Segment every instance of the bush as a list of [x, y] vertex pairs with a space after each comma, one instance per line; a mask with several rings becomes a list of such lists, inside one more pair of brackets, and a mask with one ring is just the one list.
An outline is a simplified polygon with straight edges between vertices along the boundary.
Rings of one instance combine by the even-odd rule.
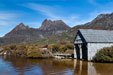
[[22, 44], [18, 44], [20, 45], [17, 45], [17, 49], [22, 50], [26, 50], [26, 45]]
[[42, 54], [40, 50], [39, 51], [38, 47], [32, 46], [28, 46], [27, 51], [27, 57], [33, 58], [37, 58], [43, 56], [40, 54]]
[[107, 47], [103, 48], [97, 52], [94, 58], [92, 59], [96, 62], [113, 62], [113, 46], [111, 47]]
[[15, 50], [16, 48], [16, 44], [12, 44], [8, 47], [12, 50]]
[[32, 50], [31, 52], [27, 54], [27, 57], [34, 58], [42, 57], [41, 53], [42, 55], [41, 51], [36, 50]]
[[66, 45], [67, 49], [74, 49], [74, 45], [72, 44], [68, 44]]
[[55, 52], [60, 53], [64, 53], [69, 50], [74, 50], [74, 46], [73, 43], [62, 41], [59, 42], [55, 44], [51, 44], [47, 47], [51, 50], [52, 53], [57, 53]]
[[64, 45], [60, 46], [59, 52], [60, 51], [61, 52], [65, 52], [67, 49], [68, 48]]
[[67, 43], [64, 41], [59, 42], [61, 45], [65, 45]]
[[58, 51], [59, 50], [59, 46], [57, 45], [53, 45], [52, 50], [53, 53]]

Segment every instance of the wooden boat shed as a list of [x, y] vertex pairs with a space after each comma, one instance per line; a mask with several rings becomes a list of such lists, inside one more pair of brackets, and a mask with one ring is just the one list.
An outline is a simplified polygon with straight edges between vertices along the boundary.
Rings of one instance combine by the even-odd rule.
[[99, 50], [104, 47], [109, 47], [113, 45], [113, 31], [107, 30], [102, 30], [88, 29], [79, 29], [76, 35], [74, 42], [74, 58], [88, 60], [88, 61], [92, 60], [95, 55], [97, 52]]

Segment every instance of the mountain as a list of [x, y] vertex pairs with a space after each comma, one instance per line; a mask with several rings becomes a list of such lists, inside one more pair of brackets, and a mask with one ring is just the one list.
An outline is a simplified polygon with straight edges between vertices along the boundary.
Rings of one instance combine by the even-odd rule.
[[37, 28], [31, 28], [27, 26], [22, 23], [21, 23], [18, 25], [3, 37], [1, 39], [0, 37], [0, 42], [2, 42], [1, 45], [2, 43], [6, 44], [15, 43], [19, 43], [33, 41], [38, 40], [42, 38], [45, 38], [49, 36], [58, 34], [64, 32], [65, 32], [71, 28], [65, 24], [62, 20], [59, 20], [53, 21], [45, 19], [42, 23], [41, 27], [36, 29]]
[[27, 37], [25, 38], [30, 37], [28, 38], [32, 37], [31, 38], [34, 36], [35, 37], [36, 35], [36, 39], [38, 35], [38, 38], [44, 37], [56, 34], [64, 32], [69, 29], [71, 28], [65, 24], [62, 20], [53, 21], [45, 19], [42, 23], [41, 27], [36, 29], [34, 28], [30, 28], [27, 26], [26, 26], [22, 23], [21, 23], [14, 28], [11, 32], [7, 33], [4, 37], [8, 38], [6, 37], [10, 38], [11, 37]]
[[29, 27], [24, 25], [25, 24], [21, 23], [15, 27], [12, 31], [12, 32], [20, 30], [25, 30], [29, 29]]
[[70, 28], [70, 27], [65, 24], [62, 20], [53, 21], [45, 19], [42, 23], [42, 26], [38, 29], [48, 31], [55, 31], [62, 30], [60, 31], [65, 30], [66, 30]]
[[101, 14], [99, 15], [93, 20], [92, 21], [85, 24], [82, 26], [89, 28], [102, 29], [113, 29], [113, 13], [109, 14]]
[[[12, 30], [4, 36], [5, 38], [18, 37], [19, 37], [23, 35], [25, 36], [27, 34], [27, 30], [28, 32], [30, 28], [27, 26], [26, 26], [22, 23], [21, 23], [18, 25]], [[25, 30], [26, 32], [24, 35]]]
[[73, 41], [75, 36], [78, 29], [100, 29], [109, 30], [113, 30], [113, 13], [109, 14], [102, 14], [98, 15], [95, 19], [90, 22], [86, 23], [82, 25], [77, 25], [73, 27], [66, 32], [60, 34], [49, 36], [48, 38], [44, 38], [36, 42], [32, 42], [38, 45], [43, 45], [47, 44], [46, 41], [47, 39], [48, 41], [48, 43], [55, 43], [63, 40], [64, 41]]
[[47, 44], [54, 43], [61, 41], [70, 41], [74, 40], [74, 38], [78, 29], [81, 28], [86, 29], [90, 28], [88, 29], [101, 29], [112, 30], [113, 28], [113, 13], [110, 14], [101, 14], [99, 15], [93, 20], [92, 21], [82, 25], [76, 25], [76, 26], [71, 28], [65, 24], [62, 20], [53, 21], [45, 19], [42, 23], [41, 27], [36, 29], [32, 28], [30, 28], [27, 26], [26, 26], [22, 23], [21, 23], [14, 28], [11, 32], [7, 33], [4, 37], [0, 38], [0, 43], [1, 45], [5, 44], [16, 43], [21, 43], [23, 42], [36, 41], [31, 43], [34, 43], [38, 45], [43, 45]]

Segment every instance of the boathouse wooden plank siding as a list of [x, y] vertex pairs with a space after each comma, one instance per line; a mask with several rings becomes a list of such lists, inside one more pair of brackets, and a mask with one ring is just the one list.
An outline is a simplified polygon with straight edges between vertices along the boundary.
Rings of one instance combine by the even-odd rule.
[[99, 50], [104, 47], [109, 47], [113, 45], [113, 31], [107, 30], [101, 30], [87, 29], [79, 29], [75, 38], [74, 43], [74, 49], [75, 47], [74, 52], [74, 58], [82, 59], [86, 60], [90, 60], [89, 61], [93, 59], [93, 58], [97, 52]]

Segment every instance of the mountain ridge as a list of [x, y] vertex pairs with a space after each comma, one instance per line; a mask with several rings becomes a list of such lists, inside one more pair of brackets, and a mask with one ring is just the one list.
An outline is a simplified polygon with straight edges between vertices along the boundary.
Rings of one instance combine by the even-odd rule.
[[[66, 25], [65, 23], [58, 20], [58, 22], [56, 21], [47, 20], [45, 19], [42, 24], [44, 24], [38, 29], [32, 29], [33, 31], [32, 33], [31, 31], [32, 30], [27, 27], [23, 28], [22, 29], [24, 30], [19, 31], [19, 34], [21, 31], [21, 35], [22, 34], [25, 32], [27, 33], [23, 35], [26, 37], [22, 37], [18, 40], [20, 40], [19, 43], [32, 41], [36, 41], [37, 39], [39, 45], [40, 44], [46, 44], [48, 43], [44, 43], [48, 41], [50, 43], [56, 43], [56, 42], [64, 40], [65, 41], [72, 41], [74, 38], [78, 29], [80, 28], [89, 29], [87, 28], [92, 29], [102, 29], [109, 30], [113, 30], [113, 13], [110, 14], [101, 14], [99, 15], [94, 19], [90, 22], [86, 23], [82, 25], [78, 25], [71, 28]], [[62, 27], [60, 28], [65, 28], [61, 30], [58, 28], [59, 29], [55, 28], [56, 25], [61, 26], [62, 24], [64, 24], [62, 25], [66, 27]], [[1, 39], [0, 41], [4, 43], [5, 43], [7, 42]], [[10, 41], [9, 44], [12, 43], [17, 43], [19, 42], [14, 42]], [[26, 31], [27, 28], [29, 29], [29, 31], [28, 29], [29, 33], [27, 32]], [[45, 24], [46, 22], [47, 26], [45, 28]], [[8, 37], [4, 37], [4, 39], [6, 38]], [[53, 25], [54, 22], [55, 25]], [[16, 33], [17, 34], [18, 34], [18, 32]], [[11, 39], [13, 38], [8, 38]], [[17, 39], [19, 38], [14, 38]], [[15, 35], [17, 36], [19, 35]], [[62, 23], [59, 23], [60, 22]], [[49, 28], [51, 29], [48, 29]], [[36, 35], [37, 34], [39, 35]], [[29, 36], [30, 35], [32, 36]]]
[[46, 30], [48, 31], [53, 30], [59, 30], [57, 29], [61, 30], [64, 29], [65, 30], [71, 28], [69, 26], [65, 24], [62, 20], [58, 20], [54, 21], [45, 19], [42, 23], [42, 26], [38, 29], [43, 30], [47, 31]]
[[47, 36], [55, 35], [60, 33], [65, 32], [69, 29], [71, 28], [62, 21], [63, 20], [58, 20], [54, 21], [45, 19], [42, 23], [41, 27], [39, 28], [30, 28], [29, 26], [25, 25], [22, 23], [19, 24], [4, 36], [5, 37], [0, 38], [0, 42], [1, 41], [5, 42], [2, 40], [8, 39], [8, 40], [12, 39], [12, 41], [9, 41], [7, 42], [18, 43], [18, 40], [20, 40], [19, 43], [21, 42], [25, 42], [29, 41], [27, 42], [31, 41], [38, 40], [42, 38], [49, 37]]

